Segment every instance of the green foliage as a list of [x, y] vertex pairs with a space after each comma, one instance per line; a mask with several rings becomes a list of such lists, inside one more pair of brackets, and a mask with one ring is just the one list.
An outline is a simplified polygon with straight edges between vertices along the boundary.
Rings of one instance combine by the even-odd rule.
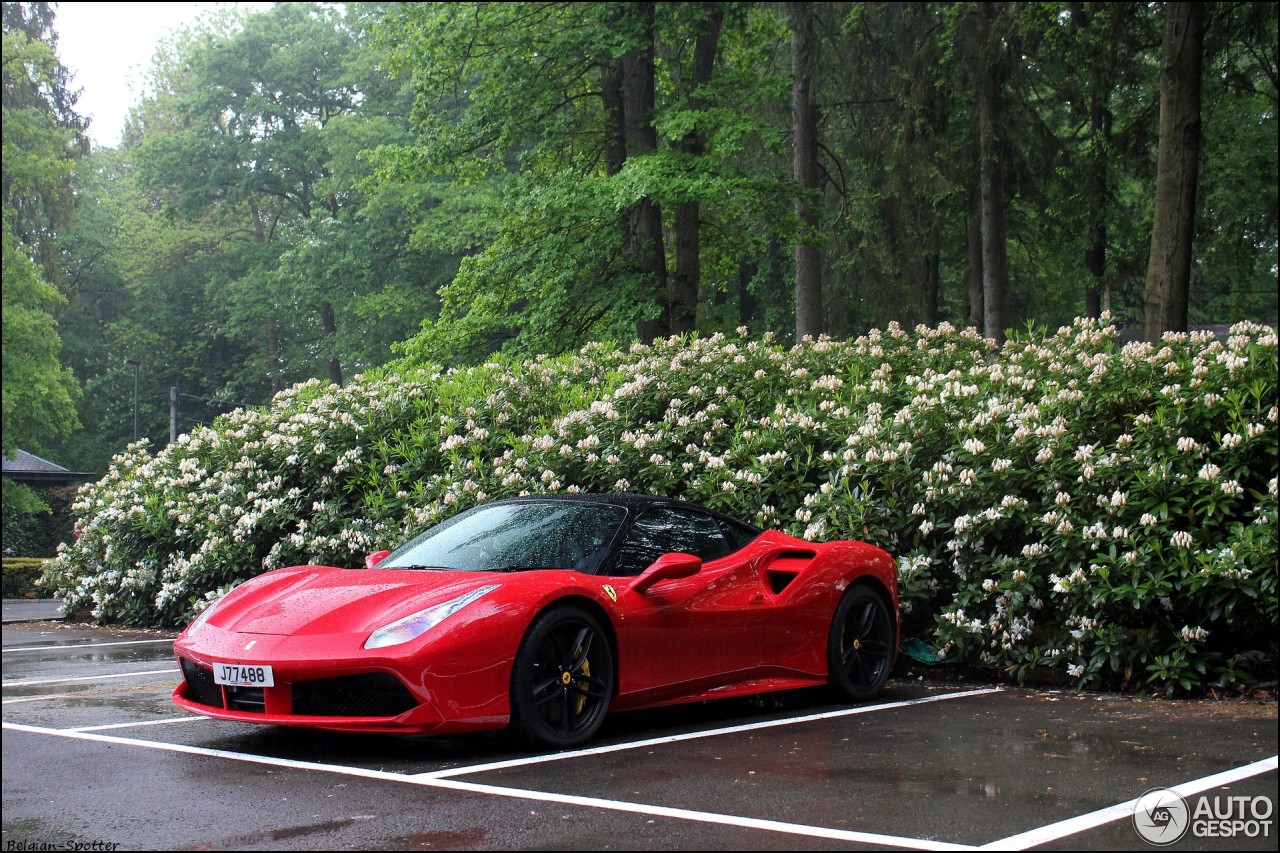
[[6, 207], [3, 234], [3, 429], [3, 448], [6, 455], [19, 448], [37, 450], [66, 435], [76, 426], [75, 400], [78, 390], [72, 375], [59, 361], [60, 340], [53, 310], [64, 301], [56, 288], [43, 279], [41, 272], [12, 232]]
[[10, 537], [17, 535], [22, 543], [22, 548], [17, 550], [24, 550], [28, 553], [37, 553], [28, 549], [26, 538], [16, 531], [19, 524], [13, 524], [20, 516], [48, 513], [51, 509], [39, 492], [25, 483], [6, 482], [3, 492], [3, 504], [5, 516], [4, 528], [5, 547], [14, 547], [10, 543]]
[[478, 502], [519, 493], [633, 490], [677, 496], [809, 538], [865, 538], [897, 553], [906, 627], [946, 653], [1019, 679], [1048, 678], [1089, 686], [1187, 691], [1244, 677], [1235, 656], [1256, 649], [1274, 658], [1277, 621], [1277, 339], [1273, 329], [1242, 323], [1223, 341], [1210, 334], [1168, 335], [1160, 344], [1121, 344], [1116, 329], [1084, 319], [1053, 334], [1029, 329], [999, 348], [969, 329], [887, 327], [850, 342], [811, 339], [791, 349], [741, 336], [667, 340], [626, 349], [595, 345], [559, 358], [503, 359], [449, 372], [410, 366], [340, 387], [308, 382], [281, 393], [268, 408], [239, 411], [153, 455], [144, 442], [118, 457], [105, 478], [79, 494], [79, 539], [54, 562], [45, 581], [102, 621], [165, 625], [187, 620], [218, 593], [264, 570], [299, 563], [359, 566], [363, 556]]
[[38, 451], [76, 428], [76, 380], [59, 360], [61, 343], [55, 314], [65, 302], [57, 287], [60, 274], [50, 236], [69, 219], [75, 204], [69, 177], [76, 158], [84, 152], [83, 121], [73, 112], [74, 96], [68, 90], [68, 73], [57, 60], [51, 26], [53, 16], [48, 4], [3, 4], [3, 212], [3, 450], [6, 456], [19, 447]]
[[[7, 3], [5, 10], [4, 444], [46, 450], [79, 470], [99, 470], [132, 437], [132, 359], [141, 361], [140, 432], [159, 445], [169, 433], [168, 389], [180, 388], [179, 432], [310, 377], [347, 378], [403, 355], [415, 364], [470, 365], [499, 350], [510, 356], [572, 353], [591, 340], [624, 346], [695, 277], [699, 333], [794, 329], [790, 36], [785, 8], [774, 3], [657, 4], [652, 123], [658, 147], [614, 161], [607, 145], [617, 127], [604, 94], [624, 55], [648, 41], [629, 24], [634, 5], [565, 3], [283, 4], [251, 11], [221, 10], [161, 47], [121, 148], [90, 154], [53, 41], [53, 3]], [[844, 339], [892, 323], [969, 322], [970, 235], [978, 170], [974, 141], [977, 64], [973, 4], [811, 4], [820, 37], [814, 72], [824, 186], [820, 229], [826, 332]], [[1101, 289], [1117, 320], [1140, 321], [1151, 224], [1161, 7], [1150, 4], [1000, 4], [1003, 156], [1008, 178], [1011, 314], [1054, 327], [1096, 307], [1084, 297]], [[1211, 8], [1205, 56], [1203, 149], [1190, 322], [1276, 321], [1276, 4], [1230, 4]], [[645, 290], [658, 271], [640, 266], [629, 214], [640, 199], [662, 209], [668, 291]], [[694, 85], [694, 56], [713, 9], [724, 16], [710, 79]], [[691, 201], [698, 203], [697, 269], [675, 251]]]
[[[707, 306], [736, 288], [739, 264], [759, 260], [769, 246], [793, 232], [784, 127], [773, 121], [788, 84], [767, 59], [776, 56], [786, 34], [772, 12], [745, 4], [727, 4], [723, 70], [697, 91], [701, 106], [692, 109], [688, 46], [707, 19], [705, 4], [664, 4], [658, 12], [654, 126], [658, 136], [657, 151], [627, 150], [621, 162], [610, 164], [609, 133], [620, 133], [606, 105], [606, 79], [624, 54], [642, 42], [620, 4], [451, 3], [402, 5], [389, 15], [380, 32], [396, 70], [412, 74], [414, 139], [382, 146], [374, 153], [383, 187], [430, 180], [441, 205], [418, 221], [415, 245], [469, 251], [455, 278], [441, 288], [442, 311], [402, 350], [418, 359], [450, 364], [477, 360], [496, 350], [518, 355], [571, 352], [589, 341], [634, 339], [637, 322], [661, 313], [671, 294], [648, 293], [627, 234], [628, 213], [642, 202], [657, 205], [671, 228], [678, 204], [701, 204], [699, 301], [706, 329], [718, 325]], [[698, 154], [685, 149], [683, 140], [695, 129], [706, 142]], [[672, 267], [674, 254], [667, 246], [665, 264]]]
[[1203, 202], [1199, 210], [1197, 244], [1200, 265], [1195, 269], [1190, 310], [1192, 322], [1214, 322], [1217, 318], [1242, 316], [1277, 317], [1277, 224], [1278, 196], [1276, 52], [1277, 20], [1276, 10], [1256, 4], [1224, 4], [1211, 7], [1206, 62], [1202, 186]]
[[61, 361], [78, 379], [80, 419], [91, 428], [52, 444], [50, 451], [79, 469], [102, 471], [113, 454], [132, 439], [133, 376], [124, 359], [140, 361], [140, 435], [161, 443], [170, 433], [169, 389], [179, 388], [178, 429], [183, 432], [241, 404], [267, 402], [275, 391], [311, 376], [350, 375], [391, 360], [393, 347], [439, 311], [437, 291], [457, 270], [457, 253], [411, 246], [415, 224], [437, 203], [421, 182], [383, 189], [365, 186], [372, 170], [361, 151], [406, 137], [409, 91], [382, 68], [384, 56], [369, 44], [368, 29], [382, 14], [371, 5], [348, 9], [291, 4], [247, 14], [224, 12], [175, 37], [156, 57], [150, 95], [134, 109], [124, 145], [84, 157], [72, 177], [81, 210], [56, 236], [67, 304], [58, 309], [66, 342]]
[[4, 599], [29, 597], [36, 591], [36, 582], [46, 561], [38, 558], [3, 557], [3, 595]]
[[38, 490], [24, 484], [6, 481], [3, 490], [3, 549], [22, 556], [52, 556], [60, 543], [71, 538], [75, 518], [71, 508], [77, 487], [72, 486]]

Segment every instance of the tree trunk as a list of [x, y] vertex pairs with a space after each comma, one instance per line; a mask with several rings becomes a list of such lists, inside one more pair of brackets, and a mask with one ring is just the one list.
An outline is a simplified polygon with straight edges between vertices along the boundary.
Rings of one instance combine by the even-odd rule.
[[757, 301], [750, 289], [750, 285], [759, 271], [759, 263], [743, 261], [739, 263], [737, 284], [738, 306], [738, 317], [739, 325], [750, 328], [754, 322], [757, 309]]
[[811, 79], [815, 40], [813, 19], [808, 3], [796, 2], [789, 5], [792, 36], [792, 56], [793, 175], [801, 193], [794, 205], [800, 231], [795, 254], [795, 304], [797, 341], [806, 336], [817, 337], [822, 331], [823, 310], [822, 306], [821, 249], [817, 242], [819, 220], [818, 215], [817, 110], [812, 100]]
[[[1093, 157], [1085, 186], [1086, 202], [1090, 225], [1090, 241], [1085, 254], [1086, 267], [1092, 278], [1085, 295], [1085, 312], [1087, 317], [1100, 318], [1104, 305], [1107, 231], [1105, 217], [1108, 137], [1110, 129], [1099, 81], [1095, 80], [1095, 87], [1091, 97], [1090, 110], [1091, 135], [1094, 143]], [[1110, 308], [1110, 299], [1106, 298], [1105, 308]]]
[[[1107, 231], [1104, 219], [1105, 191], [1105, 165], [1094, 164], [1086, 184], [1086, 202], [1091, 223], [1090, 241], [1085, 253], [1085, 265], [1092, 279], [1085, 289], [1085, 315], [1092, 318], [1100, 318], [1104, 305]], [[1108, 298], [1106, 308], [1110, 307]]]
[[928, 232], [928, 249], [922, 252], [922, 260], [921, 309], [921, 322], [928, 327], [936, 327], [940, 317], [940, 289], [941, 267], [940, 235], [935, 227]]
[[1000, 84], [998, 50], [991, 24], [1000, 13], [994, 3], [983, 3], [979, 12], [981, 30], [980, 51], [979, 124], [983, 291], [983, 333], [999, 343], [1004, 342], [1004, 331], [1007, 321], [1008, 289], [1005, 179], [999, 140], [1002, 130], [999, 104]]
[[982, 221], [980, 193], [977, 183], [969, 179], [966, 202], [966, 217], [968, 257], [967, 274], [968, 306], [967, 325], [980, 330], [983, 326], [984, 305], [983, 300], [983, 280]]
[[[655, 84], [654, 3], [634, 3], [630, 8], [631, 22], [641, 43], [627, 52], [622, 59], [622, 88], [626, 154], [628, 158], [642, 156], [657, 150], [657, 137], [653, 125]], [[660, 207], [650, 198], [644, 197], [634, 205], [631, 212], [628, 245], [631, 267], [639, 277], [641, 302], [658, 308], [657, 317], [637, 320], [637, 334], [641, 342], [649, 343], [670, 333], [670, 301], [667, 291], [667, 276]]]
[[[605, 116], [604, 143], [603, 147], [606, 175], [611, 177], [618, 174], [624, 165], [626, 156], [625, 137], [625, 117], [622, 88], [623, 82], [621, 65], [619, 60], [606, 53], [600, 60], [600, 80], [603, 109]], [[614, 29], [621, 29], [625, 24], [625, 9], [616, 6], [611, 19]]]
[[[323, 329], [327, 341], [332, 344], [336, 339], [337, 330], [335, 313], [331, 303], [326, 301], [321, 304], [320, 309]], [[335, 355], [329, 359], [328, 368], [330, 382], [339, 386], [343, 386], [343, 379], [340, 359]]]
[[1157, 341], [1165, 331], [1186, 331], [1188, 321], [1188, 297], [1195, 219], [1195, 210], [1201, 128], [1201, 71], [1203, 51], [1204, 11], [1202, 3], [1167, 3], [1160, 85], [1160, 128], [1153, 230], [1145, 288], [1145, 338]]
[[[1084, 192], [1088, 229], [1088, 241], [1083, 259], [1091, 280], [1084, 287], [1085, 316], [1098, 319], [1104, 310], [1110, 310], [1111, 302], [1108, 286], [1105, 280], [1107, 228], [1106, 223], [1108, 159], [1111, 149], [1111, 116], [1108, 108], [1111, 89], [1107, 64], [1099, 49], [1095, 48], [1088, 52], [1090, 69], [1081, 79], [1088, 81], [1088, 113], [1091, 153], [1085, 180]], [[1071, 13], [1072, 36], [1079, 44], [1091, 44], [1102, 34], [1094, 34], [1098, 20], [1090, 6], [1080, 2], [1071, 2], [1068, 7]], [[1085, 97], [1077, 95], [1077, 100], [1083, 103]]]
[[273, 396], [285, 388], [280, 373], [280, 364], [277, 329], [274, 317], [268, 316], [265, 321], [266, 353], [266, 365], [268, 378]]
[[[671, 330], [678, 334], [693, 331], [696, 326], [699, 302], [700, 270], [700, 204], [695, 200], [688, 200], [678, 206], [675, 219], [676, 265], [674, 276], [675, 298], [671, 321]], [[717, 3], [708, 3], [706, 28], [696, 39], [691, 86], [693, 92], [711, 79], [724, 14], [723, 7]], [[687, 134], [682, 142], [682, 147], [687, 157], [696, 158], [704, 153], [704, 141], [702, 132], [696, 129]], [[705, 108], [704, 100], [691, 93], [688, 103], [691, 110], [699, 111]]]

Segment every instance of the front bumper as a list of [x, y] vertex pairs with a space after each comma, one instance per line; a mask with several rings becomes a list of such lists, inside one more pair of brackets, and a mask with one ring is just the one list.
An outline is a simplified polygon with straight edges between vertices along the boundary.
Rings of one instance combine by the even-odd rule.
[[242, 722], [350, 731], [424, 733], [438, 730], [443, 722], [429, 703], [420, 702], [395, 675], [385, 672], [369, 672], [278, 682], [272, 687], [233, 687], [214, 683], [212, 669], [180, 656], [179, 661], [185, 679], [173, 690], [172, 699], [180, 708], [205, 716]]
[[[456, 679], [440, 679], [432, 664], [362, 648], [363, 637], [347, 636], [300, 637], [236, 633], [205, 625], [196, 636], [181, 637], [174, 647], [183, 678], [170, 697], [179, 708], [205, 716], [238, 722], [356, 732], [390, 732], [410, 734], [443, 733], [502, 728], [510, 721], [506, 708], [460, 707], [452, 696], [438, 697], [428, 684], [433, 678], [456, 689]], [[213, 667], [216, 662], [272, 666], [274, 687], [235, 687], [214, 683]]]

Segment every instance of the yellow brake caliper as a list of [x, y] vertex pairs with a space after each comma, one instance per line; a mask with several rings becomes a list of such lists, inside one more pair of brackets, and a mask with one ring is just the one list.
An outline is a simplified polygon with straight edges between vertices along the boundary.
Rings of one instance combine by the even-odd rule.
[[[574, 711], [575, 715], [583, 713], [587, 699], [587, 695], [579, 695], [577, 698]], [[590, 676], [590, 666], [589, 661], [584, 658], [583, 663], [578, 674], [584, 678]], [[567, 672], [562, 675], [563, 683], [567, 686], [571, 684], [577, 684], [573, 674]], [[575, 656], [582, 653], [582, 649], [580, 646], [575, 652]]]

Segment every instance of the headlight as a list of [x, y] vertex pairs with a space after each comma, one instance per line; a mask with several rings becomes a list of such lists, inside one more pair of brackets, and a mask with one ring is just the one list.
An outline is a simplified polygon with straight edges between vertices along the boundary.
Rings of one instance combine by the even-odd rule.
[[464, 607], [496, 589], [500, 585], [494, 584], [480, 587], [448, 601], [423, 610], [384, 626], [374, 631], [365, 642], [364, 649], [375, 649], [404, 643], [416, 638]]

